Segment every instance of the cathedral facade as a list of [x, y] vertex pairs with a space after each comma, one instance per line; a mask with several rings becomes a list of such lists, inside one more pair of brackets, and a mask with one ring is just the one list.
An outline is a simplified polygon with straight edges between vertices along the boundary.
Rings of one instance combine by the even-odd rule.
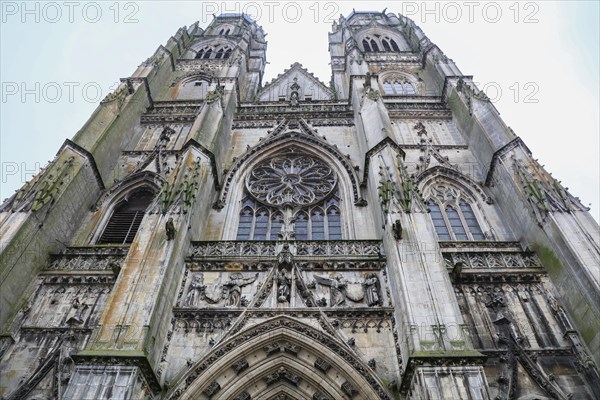
[[0, 396], [4, 399], [196, 399], [228, 400], [289, 399], [600, 399], [600, 256], [599, 227], [583, 205], [536, 162], [527, 146], [503, 121], [485, 94], [408, 18], [391, 13], [354, 12], [334, 23], [328, 37], [332, 78], [327, 85], [296, 62], [270, 82], [263, 82], [267, 45], [263, 29], [246, 15], [221, 14], [204, 29], [197, 24], [182, 28], [106, 97], [72, 141], [67, 139], [52, 162], [1, 206], [0, 325]]

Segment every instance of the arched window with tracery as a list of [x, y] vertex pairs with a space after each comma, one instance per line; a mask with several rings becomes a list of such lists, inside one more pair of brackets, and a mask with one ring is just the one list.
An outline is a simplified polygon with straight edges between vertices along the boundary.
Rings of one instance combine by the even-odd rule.
[[208, 45], [201, 49], [197, 52], [195, 58], [198, 59], [225, 59], [229, 58], [233, 50], [230, 46], [226, 45], [216, 45], [212, 46]]
[[212, 49], [213, 48], [209, 47], [201, 50], [200, 50], [196, 56], [196, 58], [200, 58], [209, 59], [212, 54]]
[[239, 218], [236, 240], [335, 240], [343, 238], [340, 212], [340, 200], [337, 187], [337, 178], [333, 169], [321, 160], [311, 155], [295, 150], [291, 150], [283, 154], [277, 155], [257, 164], [248, 174], [245, 181], [245, 193]]
[[414, 84], [407, 79], [403, 77], [391, 77], [383, 79], [383, 87], [385, 95], [416, 95], [417, 93]]
[[219, 48], [218, 49], [216, 52], [215, 59], [227, 59], [230, 55], [232, 51], [228, 46], [224, 46]]
[[377, 34], [370, 36], [365, 36], [362, 42], [364, 52], [397, 52], [401, 51], [396, 41], [388, 36]]
[[140, 189], [129, 194], [123, 199], [116, 204], [108, 221], [98, 241], [101, 244], [128, 244], [132, 243], [139, 228], [146, 211], [155, 196], [154, 192], [147, 189]]
[[459, 241], [474, 240], [485, 240], [486, 238], [483, 232], [471, 205], [473, 201], [463, 194], [462, 192], [451, 186], [446, 184], [438, 184], [430, 189], [431, 195], [428, 204], [430, 211], [433, 224], [439, 240], [455, 240]]

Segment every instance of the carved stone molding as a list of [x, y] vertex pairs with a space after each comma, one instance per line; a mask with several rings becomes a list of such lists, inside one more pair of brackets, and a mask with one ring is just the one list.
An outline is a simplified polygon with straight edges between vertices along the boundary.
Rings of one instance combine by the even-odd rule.
[[296, 260], [309, 260], [314, 257], [321, 257], [351, 259], [373, 259], [384, 260], [382, 241], [374, 240], [352, 240], [342, 241], [330, 240], [328, 241], [219, 241], [192, 242], [187, 256], [191, 260], [201, 260], [243, 258], [275, 259], [277, 254], [276, 247], [283, 243], [287, 243]]
[[235, 397], [233, 400], [251, 400], [251, 397], [249, 393], [245, 391]]
[[273, 128], [277, 125], [277, 121], [273, 120], [249, 121], [234, 119], [231, 128], [232, 130], [237, 129], [269, 129]]
[[296, 386], [297, 386], [300, 380], [301, 380], [300, 376], [282, 366], [276, 372], [269, 374], [265, 377], [265, 382], [270, 385], [279, 381], [284, 380]]
[[113, 285], [115, 281], [115, 277], [111, 274], [109, 275], [43, 275], [41, 281], [42, 284], [49, 285], [54, 285], [52, 284], [61, 285]]
[[535, 254], [530, 252], [454, 252], [450, 253], [442, 253], [447, 267], [452, 268], [458, 263], [462, 263], [462, 269], [485, 269], [489, 270], [500, 269], [509, 269], [516, 268], [520, 269], [531, 268], [542, 268], [541, 262]]
[[98, 248], [88, 247], [86, 248], [68, 248], [61, 254], [52, 256], [52, 260], [46, 268], [47, 271], [111, 271], [113, 268], [121, 266], [125, 258], [128, 248], [117, 247], [115, 248]]
[[536, 283], [541, 281], [541, 277], [546, 273], [542, 271], [533, 272], [529, 269], [528, 271], [516, 272], [507, 272], [495, 273], [485, 272], [473, 273], [469, 271], [462, 273], [459, 279], [454, 279], [452, 283], [463, 283], [468, 284], [472, 283], [485, 284], [522, 283]]
[[[187, 269], [192, 272], [199, 271], [225, 271], [234, 266], [237, 270], [250, 272], [253, 271], [267, 271], [276, 266], [275, 262], [268, 262], [254, 261], [247, 262], [215, 261], [191, 261], [186, 263]], [[381, 270], [385, 268], [386, 264], [385, 260], [368, 260], [364, 261], [360, 260], [346, 262], [342, 260], [337, 261], [300, 261], [295, 264], [307, 271], [312, 270]]]
[[179, 123], [189, 124], [193, 123], [197, 116], [200, 112], [204, 104], [204, 101], [163, 101], [159, 102], [155, 102], [153, 107], [141, 116], [141, 123], [146, 124], [156, 124]]
[[486, 241], [440, 241], [439, 245], [443, 252], [460, 251], [523, 251], [519, 242]]
[[212, 383], [208, 385], [208, 387], [202, 392], [209, 398], [214, 395], [219, 391], [221, 390], [221, 387], [219, 383], [215, 381], [212, 382]]
[[204, 72], [210, 74], [216, 72], [225, 67], [229, 64], [230, 60], [225, 59], [223, 60], [209, 59], [211, 60], [199, 59], [178, 59], [176, 63], [175, 69], [178, 71], [183, 71]]
[[280, 341], [282, 342], [277, 342], [271, 343], [264, 348], [265, 354], [270, 355], [280, 352], [284, 352], [292, 355], [297, 356], [301, 348], [297, 345], [293, 343], [285, 341]]
[[64, 327], [48, 327], [26, 326], [21, 326], [20, 333], [24, 335], [56, 335], [64, 337], [72, 337], [84, 335], [90, 335], [94, 329], [90, 328]]
[[240, 374], [243, 371], [249, 367], [248, 361], [245, 359], [240, 359], [232, 365], [232, 367], [236, 373], [236, 374]]
[[347, 394], [350, 398], [352, 398], [358, 394], [359, 392], [349, 382], [343, 382], [341, 386], [342, 391]]
[[314, 367], [325, 374], [328, 372], [331, 367], [331, 365], [326, 361], [320, 358], [317, 358], [314, 363]]

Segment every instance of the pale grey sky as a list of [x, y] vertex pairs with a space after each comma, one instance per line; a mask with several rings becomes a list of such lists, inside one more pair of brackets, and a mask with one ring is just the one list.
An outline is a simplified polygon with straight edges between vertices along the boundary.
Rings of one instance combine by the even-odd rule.
[[350, 13], [353, 8], [402, 13], [412, 18], [432, 40], [488, 93], [507, 124], [522, 138], [542, 164], [587, 206], [591, 203], [593, 216], [599, 221], [600, 188], [599, 133], [599, 10], [597, 1], [451, 2], [395, 1], [377, 2], [288, 2], [284, 1], [248, 2], [168, 2], [164, 1], [110, 2], [76, 2], [68, 7], [62, 2], [21, 2], [3, 1], [0, 41], [2, 96], [0, 115], [1, 199], [8, 197], [53, 157], [65, 138], [73, 138], [101, 100], [116, 84], [119, 78], [128, 76], [180, 27], [198, 21], [203, 28], [210, 22], [212, 13], [244, 11], [253, 16], [268, 34], [266, 82], [297, 60], [326, 83], [331, 79], [326, 35], [331, 29], [331, 20]]

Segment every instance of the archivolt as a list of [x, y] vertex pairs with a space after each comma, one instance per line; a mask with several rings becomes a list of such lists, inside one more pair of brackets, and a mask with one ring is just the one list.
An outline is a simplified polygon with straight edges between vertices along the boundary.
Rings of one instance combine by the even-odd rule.
[[288, 393], [292, 398], [305, 399], [321, 398], [338, 399], [357, 396], [366, 399], [391, 399], [381, 383], [344, 343], [329, 334], [286, 316], [279, 316], [252, 327], [230, 338], [217, 346], [180, 379], [167, 398], [200, 399], [224, 400], [229, 399], [267, 399], [279, 393]]

